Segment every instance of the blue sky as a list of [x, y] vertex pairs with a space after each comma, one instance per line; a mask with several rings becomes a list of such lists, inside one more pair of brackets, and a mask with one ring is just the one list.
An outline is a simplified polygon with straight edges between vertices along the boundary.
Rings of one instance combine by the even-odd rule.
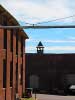
[[[11, 0], [11, 3], [10, 0], [0, 0], [1, 4], [18, 20], [21, 25], [26, 25], [39, 23], [39, 22], [43, 24], [37, 24], [40, 25], [62, 25], [75, 24], [75, 0]], [[25, 29], [25, 31], [29, 37], [28, 41], [27, 39], [26, 42], [26, 52], [29, 53], [35, 53], [36, 51], [36, 46], [37, 46], [40, 40], [43, 44], [45, 48], [44, 52], [47, 53], [75, 53], [75, 29]], [[43, 22], [49, 21], [66, 17], [74, 15], [74, 17], [60, 20], [58, 20], [54, 22], [42, 23]], [[30, 24], [27, 24], [28, 23]]]

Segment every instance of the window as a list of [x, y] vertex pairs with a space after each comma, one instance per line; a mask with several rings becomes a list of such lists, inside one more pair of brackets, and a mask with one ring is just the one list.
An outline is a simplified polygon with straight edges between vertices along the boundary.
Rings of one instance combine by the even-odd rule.
[[2, 16], [2, 21], [3, 25], [7, 26], [7, 17], [6, 16]]
[[13, 83], [13, 62], [11, 60], [10, 65], [10, 87], [12, 87]]
[[25, 47], [25, 40], [23, 38], [23, 47]]
[[18, 31], [16, 29], [16, 55], [18, 55]]
[[23, 64], [21, 64], [20, 69], [21, 78], [20, 79], [20, 84], [24, 83], [23, 82]]
[[16, 63], [16, 94], [18, 91], [18, 63]]
[[7, 29], [4, 29], [4, 49], [7, 49]]
[[21, 37], [21, 57], [23, 54], [23, 37]]
[[10, 49], [12, 53], [13, 50], [13, 30], [11, 30], [10, 39]]
[[6, 69], [6, 60], [3, 60], [3, 88], [6, 88], [6, 72], [7, 74]]
[[2, 17], [4, 16], [0, 15], [0, 25], [2, 25]]

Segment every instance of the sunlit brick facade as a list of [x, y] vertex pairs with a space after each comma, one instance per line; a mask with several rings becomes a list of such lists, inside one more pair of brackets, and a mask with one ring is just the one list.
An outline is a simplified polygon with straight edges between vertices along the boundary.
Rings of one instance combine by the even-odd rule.
[[[25, 53], [24, 55], [25, 51], [25, 40], [28, 38], [25, 32], [21, 29], [0, 29], [0, 100], [15, 100], [16, 96], [17, 93], [21, 98], [23, 92], [25, 91]], [[19, 24], [13, 16], [8, 12], [0, 5], [0, 24], [1, 26], [5, 26], [9, 25], [16, 26], [16, 25], [18, 26]]]

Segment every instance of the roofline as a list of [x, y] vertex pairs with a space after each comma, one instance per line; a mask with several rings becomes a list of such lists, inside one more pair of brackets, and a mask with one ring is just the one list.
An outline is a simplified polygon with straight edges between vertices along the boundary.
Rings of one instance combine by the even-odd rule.
[[[75, 55], [75, 53], [44, 53], [41, 55]], [[25, 55], [28, 54], [38, 55], [38, 53], [34, 53], [36, 52], [32, 53], [25, 53]]]
[[[16, 18], [11, 15], [10, 12], [8, 12], [0, 3], [0, 9], [2, 9], [4, 11], [1, 13], [5, 12], [7, 12], [3, 14], [8, 16], [9, 14], [9, 18], [12, 19], [12, 23], [13, 21], [16, 26], [18, 26], [16, 25], [20, 26], [19, 22], [16, 20]], [[24, 36], [27, 40], [29, 38], [26, 33], [23, 29], [21, 29], [22, 31], [22, 36]]]
[[13, 24], [20, 25], [16, 19], [16, 18], [11, 15], [10, 12], [8, 12], [0, 3], [0, 8], [4, 11], [6, 11], [6, 15], [7, 13], [10, 17], [11, 18], [16, 22]]
[[22, 36], [23, 36], [27, 39], [29, 39], [28, 35], [26, 33], [22, 28], [21, 30]]

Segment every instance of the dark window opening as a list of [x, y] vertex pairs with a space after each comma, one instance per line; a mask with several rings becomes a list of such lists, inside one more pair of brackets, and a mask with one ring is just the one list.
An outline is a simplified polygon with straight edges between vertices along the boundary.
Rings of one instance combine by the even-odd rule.
[[0, 15], [0, 25], [2, 25], [2, 17], [4, 16]]
[[18, 93], [18, 63], [16, 63], [16, 93]]
[[7, 49], [7, 29], [4, 29], [4, 49]]
[[20, 69], [21, 78], [20, 79], [20, 83], [22, 86], [23, 80], [23, 64], [21, 64]]
[[6, 88], [6, 72], [7, 74], [6, 69], [6, 60], [3, 60], [3, 88]]
[[22, 52], [25, 52], [25, 48], [24, 50], [25, 46], [25, 40], [23, 38], [23, 47], [24, 51]]
[[23, 56], [23, 37], [21, 37], [21, 56]]
[[18, 55], [18, 31], [16, 29], [16, 55]]
[[12, 87], [13, 83], [13, 62], [11, 60], [10, 65], [10, 87]]
[[11, 30], [10, 39], [10, 49], [12, 53], [13, 51], [13, 30]]
[[2, 19], [3, 22], [3, 25], [7, 26], [7, 17], [6, 16], [1, 16], [3, 17], [3, 21]]

